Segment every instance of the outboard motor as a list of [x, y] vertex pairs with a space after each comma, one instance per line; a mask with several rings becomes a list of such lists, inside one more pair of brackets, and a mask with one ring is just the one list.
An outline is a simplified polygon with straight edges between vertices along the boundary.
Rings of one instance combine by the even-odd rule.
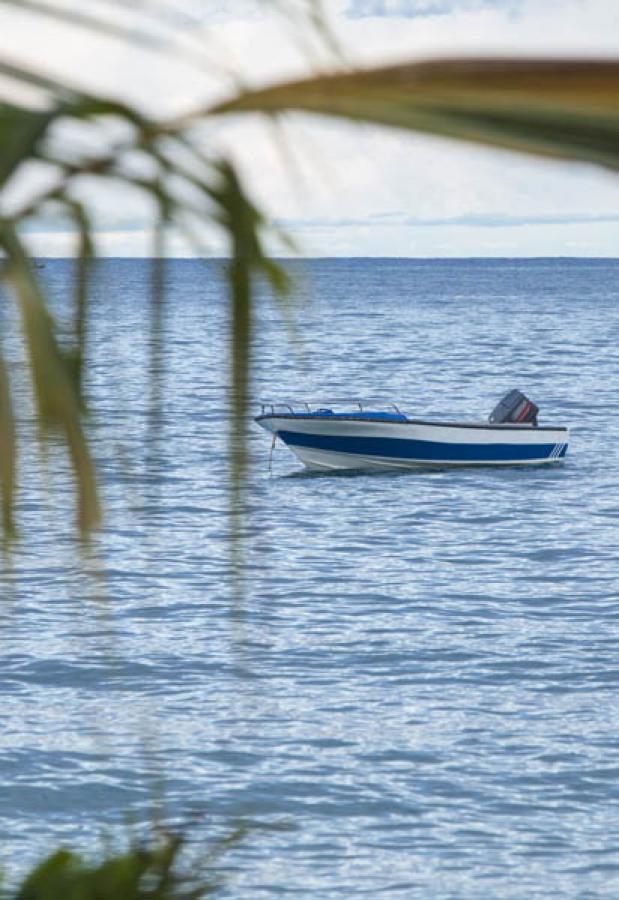
[[494, 424], [512, 423], [519, 424], [530, 424], [537, 427], [537, 415], [540, 409], [519, 390], [510, 390], [495, 407], [489, 417], [489, 423]]

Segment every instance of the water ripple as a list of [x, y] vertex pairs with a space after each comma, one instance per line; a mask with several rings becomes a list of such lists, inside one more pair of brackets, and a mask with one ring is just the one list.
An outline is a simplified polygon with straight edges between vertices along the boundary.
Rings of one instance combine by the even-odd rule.
[[[108, 518], [86, 565], [73, 544], [67, 462], [55, 446], [49, 447], [55, 492], [46, 493], [39, 459], [25, 447], [18, 516], [28, 539], [17, 548], [4, 574], [1, 756], [2, 776], [0, 823], [4, 863], [15, 873], [62, 841], [95, 851], [109, 828], [122, 836], [127, 817], [146, 823], [159, 803], [177, 825], [192, 819], [192, 839], [198, 846], [229, 830], [240, 816], [250, 824], [249, 837], [221, 861], [226, 897], [402, 897], [611, 897], [619, 893], [619, 664], [619, 620], [616, 536], [618, 465], [615, 430], [619, 263], [612, 261], [454, 261], [342, 260], [308, 263], [302, 283], [305, 354], [296, 356], [281, 320], [265, 295], [260, 297], [255, 394], [260, 395], [390, 394], [410, 413], [482, 418], [505, 390], [518, 386], [540, 402], [542, 418], [572, 425], [572, 445], [566, 465], [558, 469], [437, 471], [345, 476], [310, 476], [282, 449], [275, 452], [273, 478], [267, 472], [268, 442], [256, 429], [251, 436], [252, 469], [245, 540], [245, 602], [235, 608], [227, 541], [225, 300], [217, 262], [177, 261], [170, 266], [171, 303], [166, 319], [165, 400], [160, 436], [149, 430], [144, 307], [149, 267], [137, 261], [105, 261], [94, 283], [92, 367], [87, 387]], [[52, 260], [45, 269], [59, 314], [68, 315], [68, 264]], [[15, 346], [15, 372], [24, 369]]]

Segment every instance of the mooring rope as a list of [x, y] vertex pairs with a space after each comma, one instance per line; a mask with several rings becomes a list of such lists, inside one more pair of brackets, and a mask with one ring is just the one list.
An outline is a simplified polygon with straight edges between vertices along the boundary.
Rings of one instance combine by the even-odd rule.
[[269, 455], [269, 462], [268, 469], [270, 477], [272, 477], [272, 467], [273, 453], [276, 443], [277, 435], [274, 431]]

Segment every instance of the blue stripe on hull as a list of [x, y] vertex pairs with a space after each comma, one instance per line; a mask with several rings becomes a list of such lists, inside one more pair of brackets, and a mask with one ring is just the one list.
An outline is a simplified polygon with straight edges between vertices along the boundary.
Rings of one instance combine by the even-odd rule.
[[[497, 443], [483, 444], [450, 443], [394, 438], [352, 437], [301, 433], [282, 430], [277, 434], [287, 445], [361, 456], [373, 456], [396, 460], [413, 460], [423, 462], [516, 462], [548, 459], [556, 445], [552, 443], [548, 444], [501, 444]], [[555, 458], [563, 458], [568, 445], [564, 445]]]

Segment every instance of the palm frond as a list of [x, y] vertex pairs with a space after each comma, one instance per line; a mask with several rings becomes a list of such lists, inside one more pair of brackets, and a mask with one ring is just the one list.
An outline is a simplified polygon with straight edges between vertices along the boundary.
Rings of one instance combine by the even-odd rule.
[[76, 394], [82, 410], [85, 408], [83, 393], [83, 380], [86, 358], [86, 345], [88, 317], [88, 286], [90, 271], [95, 254], [90, 217], [84, 205], [66, 196], [61, 203], [66, 208], [74, 224], [77, 235], [77, 251], [75, 255], [77, 270], [75, 282], [74, 321], [74, 348], [67, 358]]
[[0, 353], [0, 482], [2, 503], [1, 508], [4, 538], [12, 538], [15, 533], [13, 510], [16, 481], [16, 459], [17, 455], [15, 423], [9, 377], [4, 357]]
[[0, 105], [0, 137], [2, 141], [2, 152], [0, 156], [0, 190], [24, 161], [24, 160], [35, 155], [40, 141], [46, 132], [52, 117], [52, 113], [32, 111], [4, 103]]
[[78, 523], [81, 534], [86, 535], [99, 520], [99, 506], [94, 470], [81, 424], [78, 399], [66, 360], [63, 356], [55, 339], [52, 320], [47, 310], [27, 253], [14, 227], [6, 221], [0, 225], [0, 245], [7, 256], [6, 277], [13, 290], [21, 316], [22, 326], [29, 354], [40, 423], [44, 429], [52, 428], [61, 431], [67, 445], [78, 485]]
[[241, 94], [209, 111], [213, 114], [248, 112], [278, 113], [286, 111], [302, 111], [401, 128], [545, 156], [586, 161], [617, 169], [619, 162], [619, 63], [613, 61], [525, 59], [465, 59], [414, 63], [314, 77]]
[[[126, 104], [64, 86], [49, 78], [25, 74], [25, 80], [47, 93], [49, 108], [43, 113], [0, 104], [0, 137], [4, 126], [13, 143], [0, 171], [8, 184], [21, 163], [40, 160], [54, 167], [57, 179], [0, 221], [0, 244], [10, 264], [5, 271], [19, 305], [32, 372], [38, 411], [44, 428], [54, 427], [65, 437], [77, 476], [79, 521], [84, 534], [99, 520], [93, 469], [80, 420], [88, 305], [88, 271], [94, 254], [93, 227], [86, 203], [75, 199], [74, 188], [84, 176], [119, 181], [150, 197], [159, 213], [159, 223], [155, 228], [156, 247], [152, 291], [151, 383], [153, 387], [153, 409], [162, 405], [160, 378], [162, 313], [164, 294], [162, 271], [163, 236], [167, 222], [176, 221], [186, 229], [190, 220], [215, 224], [227, 236], [234, 258], [229, 270], [231, 305], [233, 312], [233, 425], [231, 437], [231, 469], [233, 485], [240, 485], [245, 467], [243, 416], [246, 410], [249, 374], [252, 278], [258, 270], [269, 279], [279, 296], [286, 288], [286, 275], [264, 254], [259, 233], [267, 228], [265, 220], [246, 196], [231, 165], [208, 157], [185, 130], [154, 121]], [[75, 309], [75, 348], [62, 355], [54, 337], [54, 323], [45, 305], [43, 285], [32, 266], [17, 231], [22, 223], [44, 212], [52, 204], [64, 211], [72, 220], [78, 239]], [[50, 139], [50, 131], [60, 120], [78, 123], [98, 122], [109, 115], [129, 125], [129, 137], [102, 152], [80, 151]], [[152, 161], [158, 173], [142, 177], [124, 163], [136, 150]], [[21, 67], [5, 63], [5, 69], [18, 78], [23, 74]], [[13, 487], [4, 492], [5, 502], [13, 502]], [[7, 455], [7, 487], [13, 483], [9, 477], [10, 459]]]
[[269, 259], [262, 246], [262, 233], [269, 229], [265, 218], [248, 196], [233, 165], [228, 160], [221, 160], [214, 165], [219, 181], [207, 191], [214, 204], [214, 216], [228, 236], [231, 258], [228, 271], [230, 289], [232, 417], [231, 434], [231, 466], [233, 493], [238, 496], [247, 465], [246, 437], [245, 433], [251, 359], [251, 345], [253, 330], [253, 280], [260, 275], [266, 277], [275, 293], [281, 296], [289, 290], [288, 276], [281, 267]]

